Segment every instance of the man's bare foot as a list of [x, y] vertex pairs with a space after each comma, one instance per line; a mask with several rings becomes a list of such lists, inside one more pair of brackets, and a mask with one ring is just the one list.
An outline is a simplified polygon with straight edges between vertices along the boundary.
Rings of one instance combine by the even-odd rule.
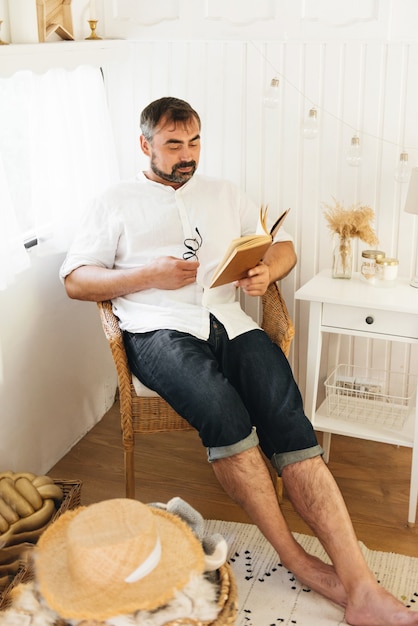
[[347, 593], [338, 576], [333, 566], [323, 562], [322, 560], [308, 553], [304, 553], [303, 562], [298, 564], [293, 562], [291, 567], [289, 568], [301, 584], [305, 585], [314, 591], [325, 597], [343, 608], [347, 607]]
[[345, 613], [345, 621], [352, 626], [418, 626], [418, 612], [413, 612], [407, 608], [393, 596], [376, 583], [371, 585], [365, 589], [363, 585], [348, 602]]
[[407, 608], [392, 595], [379, 585], [370, 574], [370, 578], [366, 580], [362, 579], [352, 596], [348, 597], [346, 592], [333, 566], [325, 563], [313, 555], [304, 553], [303, 563], [298, 562], [296, 568], [294, 562], [291, 570], [300, 582], [308, 587], [345, 609], [345, 621], [351, 626], [418, 626], [418, 612], [414, 612]]

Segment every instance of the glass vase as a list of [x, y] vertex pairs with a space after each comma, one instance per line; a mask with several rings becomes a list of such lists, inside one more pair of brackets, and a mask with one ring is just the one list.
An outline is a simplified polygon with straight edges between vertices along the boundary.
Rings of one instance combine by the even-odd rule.
[[332, 274], [333, 278], [339, 278], [350, 279], [352, 275], [353, 258], [352, 251], [352, 242], [350, 237], [339, 237], [337, 243], [334, 248], [333, 255]]

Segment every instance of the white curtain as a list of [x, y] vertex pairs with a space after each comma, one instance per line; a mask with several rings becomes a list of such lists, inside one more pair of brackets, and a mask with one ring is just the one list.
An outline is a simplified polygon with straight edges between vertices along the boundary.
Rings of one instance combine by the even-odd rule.
[[[93, 196], [118, 179], [118, 169], [102, 74], [99, 68], [83, 66], [74, 70], [54, 69], [40, 75], [29, 72], [20, 72], [9, 78], [0, 80], [0, 151], [4, 164], [3, 177], [0, 170], [0, 233], [7, 233], [9, 250], [8, 255], [8, 267], [0, 266], [0, 289], [9, 283], [13, 275], [28, 266], [27, 257], [22, 244], [24, 237], [29, 235], [37, 238], [39, 243], [36, 249], [39, 255], [65, 251], [73, 236], [81, 215]], [[27, 262], [16, 261], [23, 256]], [[18, 225], [21, 233], [15, 233]], [[14, 233], [10, 230], [14, 223]]]
[[29, 267], [30, 262], [29, 257], [25, 249], [14, 211], [5, 172], [2, 158], [0, 153], [0, 231], [2, 241], [0, 247], [0, 290], [4, 289], [13, 281], [15, 274]]

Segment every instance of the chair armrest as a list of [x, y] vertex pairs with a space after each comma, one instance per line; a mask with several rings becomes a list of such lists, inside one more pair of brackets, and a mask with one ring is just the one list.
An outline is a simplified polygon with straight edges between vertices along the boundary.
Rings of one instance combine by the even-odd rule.
[[118, 319], [113, 312], [110, 300], [97, 303], [104, 333], [109, 344], [117, 372], [119, 387], [121, 398], [131, 398], [131, 389], [132, 377], [128, 362], [121, 329], [120, 329]]
[[268, 288], [266, 292], [262, 297], [262, 301], [263, 317], [261, 326], [273, 342], [277, 344], [282, 350], [287, 358], [289, 355], [291, 343], [295, 333], [294, 326], [289, 314], [287, 307], [277, 283], [272, 283]]

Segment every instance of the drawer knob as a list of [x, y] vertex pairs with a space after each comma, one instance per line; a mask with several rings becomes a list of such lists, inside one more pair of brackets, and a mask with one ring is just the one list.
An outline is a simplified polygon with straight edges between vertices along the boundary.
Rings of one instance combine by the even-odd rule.
[[367, 316], [365, 320], [368, 325], [370, 325], [374, 323], [374, 318], [371, 316]]

